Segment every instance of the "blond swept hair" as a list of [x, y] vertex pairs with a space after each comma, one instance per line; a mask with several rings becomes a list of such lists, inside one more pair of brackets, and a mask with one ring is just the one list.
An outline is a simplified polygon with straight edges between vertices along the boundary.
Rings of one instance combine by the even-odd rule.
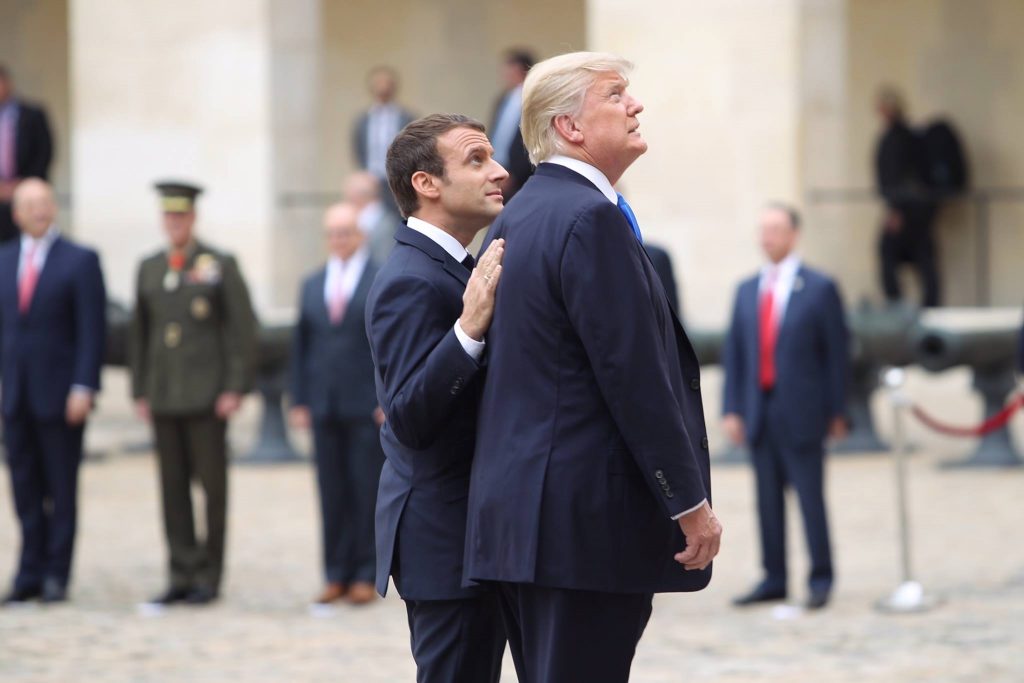
[[633, 67], [632, 63], [622, 57], [609, 53], [587, 52], [575, 52], [557, 56], [538, 63], [530, 69], [523, 87], [521, 125], [523, 139], [532, 163], [538, 164], [563, 150], [563, 141], [554, 128], [553, 122], [556, 117], [563, 115], [576, 116], [581, 112], [586, 92], [595, 81], [600, 73], [614, 72], [626, 78]]

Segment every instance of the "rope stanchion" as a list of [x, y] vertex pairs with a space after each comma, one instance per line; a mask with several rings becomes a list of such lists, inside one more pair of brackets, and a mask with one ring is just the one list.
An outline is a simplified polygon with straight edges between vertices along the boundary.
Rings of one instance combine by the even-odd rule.
[[931, 416], [918, 405], [911, 406], [911, 413], [928, 428], [945, 435], [959, 437], [981, 437], [1005, 427], [1011, 418], [1020, 408], [1024, 407], [1024, 394], [1018, 394], [999, 412], [984, 420], [981, 424], [971, 427], [965, 427], [950, 425]]
[[907, 449], [905, 434], [905, 411], [911, 404], [903, 389], [905, 374], [901, 368], [890, 368], [882, 373], [883, 384], [887, 387], [893, 410], [894, 424], [893, 457], [895, 468], [896, 499], [901, 572], [901, 582], [893, 592], [876, 603], [878, 610], [887, 613], [910, 613], [930, 610], [940, 602], [936, 597], [926, 592], [922, 584], [914, 578], [911, 563], [910, 521], [908, 512]]

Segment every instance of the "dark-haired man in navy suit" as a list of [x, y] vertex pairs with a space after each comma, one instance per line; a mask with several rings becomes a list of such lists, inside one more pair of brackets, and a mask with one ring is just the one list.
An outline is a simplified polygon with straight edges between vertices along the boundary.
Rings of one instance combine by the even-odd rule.
[[14, 90], [13, 78], [5, 65], [0, 64], [0, 244], [18, 236], [19, 232], [13, 217], [11, 200], [14, 190], [21, 180], [29, 178], [47, 179], [53, 153], [53, 142], [45, 109], [19, 98]]
[[698, 361], [644, 248], [635, 215], [612, 186], [648, 146], [637, 130], [642, 104], [627, 91], [630, 63], [612, 54], [573, 53], [546, 60], [532, 68], [524, 84], [522, 122], [524, 141], [538, 169], [493, 225], [488, 239], [507, 239], [501, 286], [488, 339], [488, 370], [482, 399], [470, 491], [465, 573], [468, 580], [493, 582], [499, 587], [511, 650], [521, 682], [548, 683], [567, 681], [627, 682], [636, 646], [651, 614], [653, 593], [701, 590], [710, 581], [710, 563], [718, 551], [721, 528], [711, 509], [708, 446], [701, 399]]
[[785, 487], [792, 486], [797, 492], [811, 556], [808, 608], [821, 608], [829, 601], [834, 575], [823, 488], [826, 437], [841, 438], [846, 434], [845, 401], [849, 364], [847, 332], [839, 290], [831, 278], [802, 264], [796, 252], [800, 221], [797, 211], [783, 204], [770, 204], [760, 214], [761, 244], [768, 260], [760, 273], [744, 281], [738, 289], [725, 350], [724, 428], [735, 444], [750, 443], [755, 471], [764, 578], [752, 591], [735, 599], [739, 606], [784, 599], [787, 594], [785, 535]]
[[373, 366], [364, 324], [366, 299], [377, 272], [358, 221], [360, 212], [353, 203], [340, 203], [329, 207], [324, 216], [324, 229], [330, 253], [327, 265], [309, 276], [303, 284], [299, 312], [292, 345], [291, 386], [292, 408], [290, 414], [293, 425], [313, 430], [321, 510], [325, 587], [315, 602], [322, 606], [344, 598], [355, 604], [370, 603], [375, 597], [374, 506], [383, 458], [378, 431], [381, 414], [376, 399]]
[[51, 187], [41, 179], [28, 179], [19, 185], [14, 194], [14, 214], [22, 233], [20, 238], [0, 247], [0, 359], [2, 363], [2, 407], [5, 440], [14, 501], [21, 527], [22, 545], [17, 575], [6, 602], [13, 603], [39, 598], [48, 603], [66, 600], [76, 527], [77, 483], [85, 422], [99, 388], [105, 338], [105, 288], [97, 254], [62, 237], [55, 226], [57, 209]]
[[462, 587], [462, 574], [468, 488], [486, 346], [483, 337], [490, 324], [504, 245], [496, 240], [476, 265], [466, 246], [503, 209], [502, 184], [509, 174], [492, 158], [493, 150], [481, 124], [461, 115], [429, 115], [406, 126], [388, 150], [387, 165], [390, 187], [407, 222], [396, 233], [397, 244], [379, 272], [367, 301], [366, 324], [377, 375], [377, 396], [387, 419], [380, 432], [386, 457], [378, 493], [376, 526], [378, 590], [384, 595], [390, 574], [407, 608], [418, 683], [497, 683], [506, 640], [494, 593], [484, 586]]

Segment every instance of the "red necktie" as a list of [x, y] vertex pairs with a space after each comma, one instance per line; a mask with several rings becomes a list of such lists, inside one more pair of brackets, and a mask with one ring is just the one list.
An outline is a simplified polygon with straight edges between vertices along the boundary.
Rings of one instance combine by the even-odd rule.
[[776, 380], [775, 353], [777, 337], [777, 324], [774, 297], [774, 288], [777, 275], [773, 269], [766, 275], [763, 290], [760, 295], [759, 310], [759, 348], [760, 352], [759, 383], [762, 390], [769, 390], [773, 388]]
[[38, 242], [34, 242], [27, 254], [27, 257], [23, 264], [21, 276], [19, 281], [18, 296], [19, 312], [24, 314], [28, 311], [38, 279], [38, 270], [36, 264], [36, 255], [38, 248]]
[[330, 320], [332, 324], [336, 325], [340, 323], [344, 317], [348, 302], [344, 292], [344, 275], [346, 266], [343, 262], [339, 269], [331, 289], [328, 303]]

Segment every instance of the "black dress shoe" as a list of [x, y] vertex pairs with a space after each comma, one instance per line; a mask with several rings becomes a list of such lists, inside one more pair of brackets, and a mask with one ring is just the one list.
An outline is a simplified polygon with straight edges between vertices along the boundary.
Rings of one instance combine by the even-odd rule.
[[41, 594], [41, 590], [38, 586], [33, 588], [15, 588], [3, 598], [3, 605], [16, 605], [26, 603], [32, 600], [39, 598]]
[[785, 590], [771, 590], [763, 586], [758, 586], [751, 591], [735, 598], [732, 603], [736, 606], [748, 606], [768, 602], [780, 601], [785, 600], [787, 596]]
[[46, 579], [44, 583], [41, 594], [41, 601], [44, 603], [58, 603], [67, 601], [67, 590], [66, 586], [56, 579]]
[[186, 601], [191, 593], [191, 589], [185, 588], [171, 587], [164, 593], [157, 596], [149, 601], [148, 604], [161, 605], [169, 605]]
[[208, 587], [198, 587], [187, 593], [186, 602], [191, 605], [207, 605], [217, 600], [218, 596], [217, 592], [213, 589]]
[[809, 610], [817, 610], [825, 607], [829, 601], [830, 596], [830, 592], [825, 590], [815, 590], [810, 593], [806, 603], [806, 608]]

